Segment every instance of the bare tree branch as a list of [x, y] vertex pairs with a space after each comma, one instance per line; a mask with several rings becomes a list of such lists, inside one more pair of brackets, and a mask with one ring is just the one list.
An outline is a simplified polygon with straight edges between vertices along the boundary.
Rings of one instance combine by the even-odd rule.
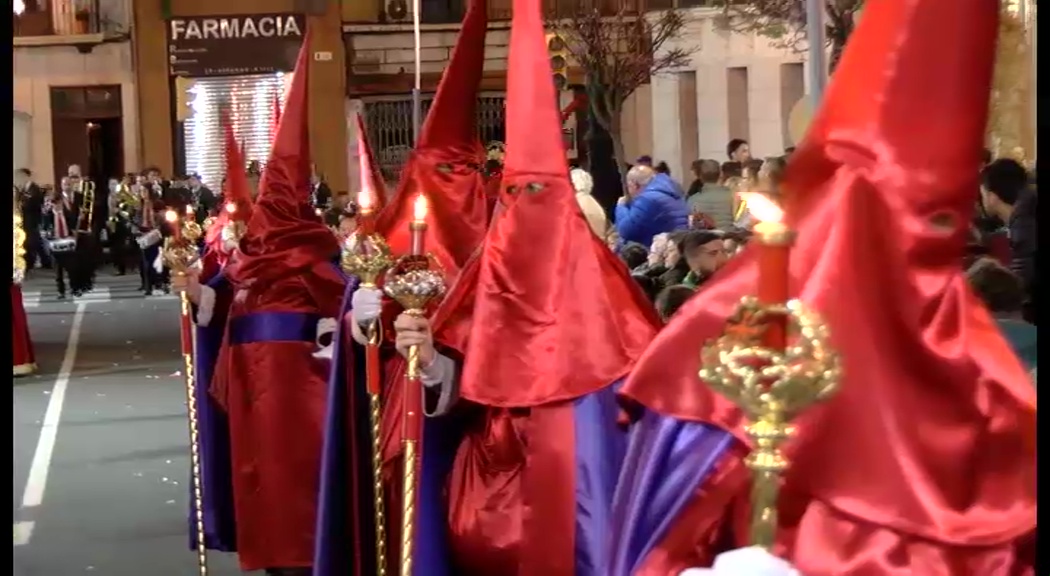
[[[770, 39], [773, 46], [797, 51], [803, 49], [807, 38], [805, 0], [712, 0], [713, 4], [721, 8], [722, 12], [716, 24], [722, 29], [732, 32], [760, 35]], [[864, 0], [824, 0], [825, 12], [825, 36], [827, 44], [832, 50], [829, 67], [833, 69], [854, 27], [856, 16], [864, 4]]]
[[674, 10], [642, 16], [626, 7], [610, 17], [598, 7], [582, 1], [577, 11], [568, 17], [549, 21], [548, 28], [562, 37], [573, 60], [587, 75], [587, 83], [607, 96], [610, 107], [617, 110], [638, 87], [648, 82], [652, 75], [687, 66], [694, 49], [671, 46], [671, 41], [677, 38], [683, 30], [685, 21], [681, 13]]

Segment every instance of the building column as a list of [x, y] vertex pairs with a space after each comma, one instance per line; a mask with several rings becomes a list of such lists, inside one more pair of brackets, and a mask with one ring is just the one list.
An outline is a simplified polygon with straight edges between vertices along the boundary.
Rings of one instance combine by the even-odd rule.
[[[681, 163], [681, 130], [679, 122], [679, 80], [677, 76], [672, 74], [663, 74], [652, 77], [651, 91], [653, 138], [653, 149], [649, 153], [655, 162], [663, 161], [667, 163], [674, 175], [679, 176], [683, 173]], [[633, 163], [637, 158], [627, 158], [627, 163]]]

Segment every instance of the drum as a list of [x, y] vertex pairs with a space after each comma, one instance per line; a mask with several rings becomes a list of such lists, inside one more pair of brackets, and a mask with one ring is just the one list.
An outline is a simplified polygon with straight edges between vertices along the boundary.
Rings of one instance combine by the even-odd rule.
[[52, 239], [48, 240], [48, 246], [51, 253], [66, 253], [75, 251], [77, 246], [77, 242], [75, 237]]
[[144, 250], [157, 244], [162, 240], [162, 236], [159, 230], [156, 229], [139, 236], [136, 240], [140, 249]]

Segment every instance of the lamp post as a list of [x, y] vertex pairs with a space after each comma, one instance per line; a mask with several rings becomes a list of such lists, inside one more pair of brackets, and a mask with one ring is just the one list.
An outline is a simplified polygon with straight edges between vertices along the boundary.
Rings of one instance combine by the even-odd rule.
[[825, 46], [824, 7], [824, 0], [806, 0], [805, 5], [810, 83], [810, 96], [813, 106], [813, 110], [816, 110], [822, 97], [826, 83], [827, 69]]

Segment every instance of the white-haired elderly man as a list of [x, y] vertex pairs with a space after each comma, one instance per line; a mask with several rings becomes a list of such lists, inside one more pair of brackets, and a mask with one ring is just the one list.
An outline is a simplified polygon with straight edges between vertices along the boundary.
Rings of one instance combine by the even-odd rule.
[[670, 176], [656, 172], [648, 166], [639, 165], [631, 168], [627, 175], [627, 194], [619, 200], [615, 213], [615, 227], [623, 242], [636, 242], [646, 246], [651, 245], [654, 235], [688, 228], [688, 208], [680, 187]]
[[586, 170], [575, 168], [570, 171], [570, 177], [575, 193], [576, 200], [592, 231], [601, 238], [606, 238], [608, 226], [607, 215], [601, 205], [592, 195], [594, 184], [592, 176]]

